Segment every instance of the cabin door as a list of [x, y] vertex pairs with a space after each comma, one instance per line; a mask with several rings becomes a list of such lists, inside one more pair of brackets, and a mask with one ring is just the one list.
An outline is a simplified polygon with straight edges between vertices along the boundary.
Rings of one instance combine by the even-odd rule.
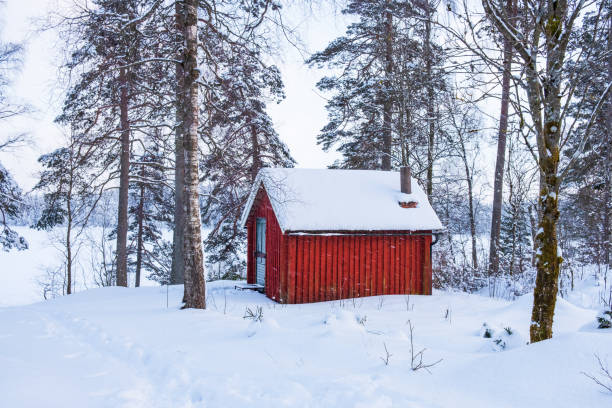
[[265, 245], [266, 239], [266, 218], [256, 218], [256, 248], [255, 252], [256, 270], [256, 283], [260, 285], [265, 286], [266, 258], [266, 249]]

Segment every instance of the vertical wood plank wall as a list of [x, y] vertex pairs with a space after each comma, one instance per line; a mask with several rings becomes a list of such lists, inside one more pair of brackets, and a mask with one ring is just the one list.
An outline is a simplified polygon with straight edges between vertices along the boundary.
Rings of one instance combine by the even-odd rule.
[[262, 189], [258, 192], [257, 201], [253, 206], [253, 210], [251, 215], [247, 222], [247, 283], [256, 283], [255, 270], [255, 258], [254, 256], [256, 236], [255, 231], [255, 225], [256, 219], [261, 217], [266, 219], [266, 283], [265, 282], [266, 295], [272, 299], [280, 301], [281, 263], [281, 246], [283, 239], [283, 235], [272, 208], [271, 203], [265, 191]]
[[357, 235], [285, 235], [281, 230], [265, 190], [261, 189], [247, 224], [247, 283], [255, 283], [255, 220], [259, 217], [266, 218], [266, 283], [265, 292], [268, 297], [282, 303], [302, 303], [333, 300], [346, 298], [394, 294], [431, 294], [432, 277], [430, 250], [431, 236], [403, 235], [380, 235], [361, 232]]
[[431, 294], [431, 275], [430, 250], [431, 236], [383, 236], [374, 235], [285, 235], [287, 258], [287, 279], [282, 281], [281, 297], [277, 299], [284, 303], [305, 303], [357, 297], [396, 294]]

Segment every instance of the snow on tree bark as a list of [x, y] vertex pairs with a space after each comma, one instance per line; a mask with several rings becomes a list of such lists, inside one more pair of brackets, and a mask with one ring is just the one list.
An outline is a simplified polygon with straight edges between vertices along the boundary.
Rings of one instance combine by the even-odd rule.
[[198, 17], [197, 12], [198, 0], [185, 0], [184, 5], [184, 36], [185, 42], [183, 62], [184, 72], [183, 78], [184, 134], [184, 141], [183, 145], [185, 166], [184, 189], [184, 223], [183, 256], [185, 275], [185, 308], [197, 308], [202, 309], [206, 308], [205, 291], [204, 268], [202, 245], [200, 209], [199, 199], [198, 116], [199, 105], [198, 96], [198, 80], [200, 73], [197, 60], [198, 44], [198, 36], [197, 29]]

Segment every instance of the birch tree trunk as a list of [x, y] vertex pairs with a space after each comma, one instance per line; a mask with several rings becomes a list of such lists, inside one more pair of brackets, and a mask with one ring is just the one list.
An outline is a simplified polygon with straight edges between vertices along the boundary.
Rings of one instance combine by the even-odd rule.
[[185, 41], [183, 65], [184, 69], [183, 84], [184, 129], [183, 140], [185, 170], [184, 181], [184, 222], [183, 255], [185, 278], [185, 308], [198, 308], [202, 309], [206, 308], [204, 270], [201, 231], [201, 223], [199, 199], [198, 140], [198, 79], [200, 73], [197, 62], [197, 51], [198, 47], [197, 28], [198, 17], [197, 12], [198, 0], [185, 0], [184, 5], [184, 37]]
[[[489, 277], [497, 276], [499, 271], [499, 244], [501, 224], [501, 218], [503, 203], [503, 186], [507, 130], [508, 126], [508, 118], [510, 86], [510, 80], [512, 60], [512, 43], [509, 39], [504, 38], [502, 89], [496, 160], [494, 179], [494, 190], [492, 214], [489, 257], [488, 273]], [[513, 0], [508, 0], [507, 5], [508, 11], [514, 15], [514, 9]]]
[[125, 68], [121, 68], [119, 76], [120, 87], [120, 124], [121, 128], [120, 141], [121, 148], [120, 153], [119, 201], [118, 206], [117, 234], [116, 247], [116, 285], [127, 287], [127, 243], [128, 221], [128, 198], [129, 178], [130, 156], [130, 134], [128, 112], [128, 85], [127, 76]]
[[[170, 281], [171, 284], [184, 284], [184, 278], [183, 247], [184, 223], [184, 205], [183, 200], [185, 171], [184, 170], [183, 131], [183, 99], [182, 95], [183, 87], [183, 68], [181, 64], [176, 64], [175, 77], [176, 75], [176, 101], [175, 152], [175, 196], [173, 242], [173, 251]], [[182, 3], [176, 1], [175, 6], [176, 29], [181, 39], [184, 29]]]

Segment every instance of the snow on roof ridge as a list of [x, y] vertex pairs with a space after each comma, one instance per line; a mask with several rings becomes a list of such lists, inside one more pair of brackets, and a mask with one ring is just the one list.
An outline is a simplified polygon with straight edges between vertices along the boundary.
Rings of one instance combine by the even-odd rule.
[[[240, 221], [241, 225], [245, 226], [254, 201], [261, 185], [265, 188], [282, 231], [379, 230], [442, 230], [443, 227], [423, 191], [414, 178], [412, 182], [413, 190], [410, 195], [401, 193], [399, 172], [374, 170], [320, 169], [289, 168], [262, 168], [258, 174], [252, 188]], [[419, 203], [415, 208], [401, 208], [398, 202], [413, 201]]]

